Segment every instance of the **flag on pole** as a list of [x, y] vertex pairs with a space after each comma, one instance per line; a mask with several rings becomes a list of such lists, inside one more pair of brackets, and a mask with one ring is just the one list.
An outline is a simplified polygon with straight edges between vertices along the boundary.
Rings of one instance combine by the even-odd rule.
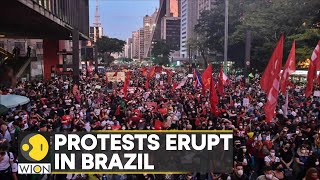
[[210, 90], [210, 99], [211, 109], [210, 107], [211, 113], [215, 113], [217, 104], [218, 104], [218, 98], [214, 85], [213, 79], [211, 77]]
[[146, 67], [142, 67], [141, 69], [142, 73], [142, 76], [147, 77], [147, 71]]
[[317, 67], [320, 60], [320, 39], [319, 41], [313, 52], [312, 56], [311, 57], [311, 61], [308, 70], [307, 79], [307, 83], [305, 92], [305, 96], [308, 97], [312, 94], [314, 82], [315, 77], [316, 79], [317, 73]]
[[194, 83], [194, 87], [195, 89], [200, 88], [202, 88], [203, 85], [202, 80], [199, 73], [197, 69], [195, 68], [194, 70], [194, 74], [193, 74], [195, 82]]
[[225, 74], [223, 70], [222, 65], [220, 69], [218, 84], [217, 83], [217, 88], [220, 95], [223, 95], [224, 93], [224, 87], [228, 82], [229, 81], [227, 76]]
[[188, 79], [188, 76], [185, 76], [181, 81], [176, 88], [176, 89], [180, 89], [183, 85], [184, 86]]
[[296, 71], [295, 54], [295, 41], [293, 41], [292, 47], [289, 55], [283, 70], [281, 78], [281, 90], [282, 94], [285, 94], [286, 92], [286, 87], [287, 87], [289, 82], [289, 78], [290, 74], [291, 74]]
[[211, 82], [212, 78], [212, 64], [210, 64], [207, 68], [202, 75], [203, 91], [210, 89]]
[[281, 70], [281, 65], [283, 54], [284, 35], [281, 35], [281, 37], [277, 44], [275, 49], [264, 72], [260, 80], [260, 84], [262, 89], [267, 93], [269, 92], [269, 91], [273, 86], [272, 87], [275, 78], [278, 76]]
[[173, 89], [173, 91], [177, 88], [177, 84], [175, 80], [173, 83], [172, 91]]
[[149, 87], [149, 80], [152, 79], [153, 75], [154, 77], [155, 71], [155, 67], [153, 66], [150, 70], [148, 75], [147, 76], [146, 85], [145, 83], [145, 88], [148, 89]]
[[170, 69], [165, 69], [163, 70], [167, 73], [168, 79], [168, 83], [171, 83], [172, 79], [173, 73]]
[[274, 112], [277, 105], [277, 101], [278, 97], [280, 82], [280, 76], [282, 61], [283, 53], [284, 35], [281, 35], [281, 37], [274, 51], [266, 69], [260, 81], [261, 87], [262, 89], [266, 91], [267, 95], [267, 101], [264, 107], [264, 109], [266, 117], [266, 121], [270, 123], [273, 118], [275, 113]]
[[131, 71], [128, 71], [126, 75], [126, 76], [123, 89], [124, 97], [128, 96], [127, 95], [127, 90], [130, 84]]

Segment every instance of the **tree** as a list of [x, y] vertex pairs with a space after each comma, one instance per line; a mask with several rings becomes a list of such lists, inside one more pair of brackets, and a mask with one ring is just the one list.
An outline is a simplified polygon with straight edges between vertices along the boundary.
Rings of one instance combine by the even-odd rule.
[[127, 43], [124, 41], [120, 40], [116, 38], [110, 38], [106, 36], [102, 36], [101, 38], [97, 39], [96, 44], [97, 50], [99, 54], [104, 60], [104, 62], [105, 62], [109, 64], [115, 59], [110, 55], [113, 53], [119, 53], [123, 51], [124, 45]]
[[[318, 29], [316, 24], [320, 22], [320, 1], [310, 0], [271, 0], [240, 0], [238, 1], [230, 1], [229, 12], [229, 58], [233, 59], [240, 59], [243, 63], [244, 57], [245, 35], [247, 30], [251, 30], [252, 34], [251, 65], [256, 68], [263, 70], [271, 55], [277, 41], [283, 32], [286, 37], [284, 55], [289, 54], [293, 38], [297, 40], [297, 60], [301, 60], [309, 58], [317, 40], [320, 38]], [[224, 1], [215, 1], [215, 8], [210, 11], [206, 11], [202, 13], [195, 28], [196, 32], [204, 37], [203, 46], [214, 52], [222, 53], [224, 44]]]
[[202, 36], [198, 36], [198, 38], [189, 38], [187, 41], [188, 50], [194, 55], [197, 50], [199, 52], [203, 60], [203, 64], [206, 69], [208, 65], [207, 56], [208, 58], [208, 47], [206, 45], [205, 38]]
[[312, 42], [315, 39], [319, 39], [319, 31], [314, 30], [313, 24], [316, 22], [316, 17], [319, 13], [320, 1], [307, 0], [303, 1], [297, 0], [288, 0], [284, 1], [280, 0], [267, 1], [263, 0], [258, 0], [253, 3], [245, 5], [246, 10], [243, 15], [243, 21], [236, 28], [236, 30], [233, 34], [231, 40], [235, 42], [243, 41], [243, 35], [247, 29], [252, 31], [252, 57], [251, 57], [253, 64], [259, 69], [263, 69], [269, 59], [277, 41], [283, 32], [289, 41], [285, 41], [285, 48], [284, 55], [289, 54], [293, 38], [297, 40], [297, 49], [296, 54], [297, 60], [306, 59], [306, 53], [310, 53], [314, 47], [316, 43]]
[[157, 40], [159, 41], [155, 41], [153, 45], [152, 52], [151, 51], [153, 58], [154, 56], [154, 63], [161, 65], [166, 65], [170, 63], [169, 59], [171, 51], [169, 45], [163, 40]]
[[[198, 37], [197, 39], [199, 51], [205, 62], [208, 58], [208, 53], [216, 55], [223, 54], [224, 50], [224, 29], [225, 13], [224, 9], [225, 5], [225, 1], [214, 1], [214, 8], [211, 10], [202, 12], [198, 21], [195, 27], [195, 31]], [[229, 9], [229, 35], [236, 31], [236, 27], [240, 24], [245, 10], [244, 0], [240, 0], [238, 1], [230, 1]], [[232, 52], [232, 50], [239, 50], [238, 46], [242, 43], [238, 43], [229, 44], [229, 50], [230, 54], [235, 54], [234, 58], [235, 57], [239, 57], [238, 51]], [[247, 0], [246, 3], [253, 1], [254, 0]], [[206, 62], [203, 64], [207, 64]]]

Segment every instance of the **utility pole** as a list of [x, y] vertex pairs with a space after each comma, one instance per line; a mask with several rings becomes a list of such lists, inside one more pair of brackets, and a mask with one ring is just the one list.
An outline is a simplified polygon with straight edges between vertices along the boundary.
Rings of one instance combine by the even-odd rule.
[[226, 66], [228, 58], [228, 14], [229, 4], [229, 0], [225, 0], [225, 31], [224, 46], [224, 66]]
[[250, 74], [249, 70], [250, 72], [250, 67], [251, 51], [251, 32], [252, 31], [248, 30], [246, 32], [246, 39], [245, 54], [245, 62], [244, 62], [245, 67], [244, 71], [245, 69], [245, 73], [244, 74], [246, 78], [249, 72]]

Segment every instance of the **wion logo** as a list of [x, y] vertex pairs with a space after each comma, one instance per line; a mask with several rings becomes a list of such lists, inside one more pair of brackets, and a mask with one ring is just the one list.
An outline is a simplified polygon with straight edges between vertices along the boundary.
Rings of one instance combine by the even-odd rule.
[[24, 136], [21, 140], [19, 146], [19, 151], [20, 153], [18, 165], [18, 173], [21, 174], [49, 174], [51, 171], [51, 165], [47, 159], [46, 157], [47, 157], [49, 150], [49, 144], [47, 140], [43, 135], [35, 133], [31, 133]]

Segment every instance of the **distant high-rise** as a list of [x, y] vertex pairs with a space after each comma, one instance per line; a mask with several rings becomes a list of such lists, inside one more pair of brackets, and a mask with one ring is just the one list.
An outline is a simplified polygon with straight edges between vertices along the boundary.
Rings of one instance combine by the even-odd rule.
[[180, 31], [181, 21], [180, 17], [164, 17], [162, 18], [161, 27], [161, 39], [165, 40], [166, 42], [169, 46], [171, 50], [173, 50], [178, 51], [180, 48]]
[[200, 0], [181, 0], [181, 29], [180, 52], [180, 56], [183, 58], [187, 58], [189, 57], [188, 48], [188, 40], [191, 38], [196, 38], [195, 31], [194, 33], [194, 28], [197, 22], [198, 12], [198, 1]]
[[137, 59], [139, 58], [139, 49], [140, 45], [139, 38], [139, 33], [138, 31], [134, 31], [132, 34], [132, 58]]
[[155, 26], [155, 21], [157, 13], [157, 8], [156, 11], [150, 16], [146, 15], [143, 20], [144, 20], [144, 58], [146, 58], [150, 56], [150, 54], [148, 54], [148, 48], [150, 45], [151, 41], [151, 37], [153, 30], [154, 32]]
[[139, 37], [138, 35], [139, 39], [139, 55], [138, 59], [143, 60], [144, 56], [144, 28], [140, 28], [138, 31]]
[[202, 12], [206, 10], [211, 10], [214, 6], [214, 2], [215, 4], [216, 0], [198, 0], [198, 13], [197, 17], [199, 18]]
[[102, 37], [103, 35], [103, 29], [102, 25], [100, 21], [99, 6], [99, 2], [100, 1], [96, 0], [96, 4], [95, 15], [93, 26], [90, 26], [89, 33], [89, 34], [91, 41], [96, 42], [97, 39]]
[[132, 42], [132, 38], [128, 38], [126, 42], [126, 44], [124, 48], [124, 57], [128, 58], [132, 58], [132, 47], [133, 43]]
[[167, 1], [166, 4], [166, 16], [169, 17], [179, 17], [179, 0], [165, 0]]

